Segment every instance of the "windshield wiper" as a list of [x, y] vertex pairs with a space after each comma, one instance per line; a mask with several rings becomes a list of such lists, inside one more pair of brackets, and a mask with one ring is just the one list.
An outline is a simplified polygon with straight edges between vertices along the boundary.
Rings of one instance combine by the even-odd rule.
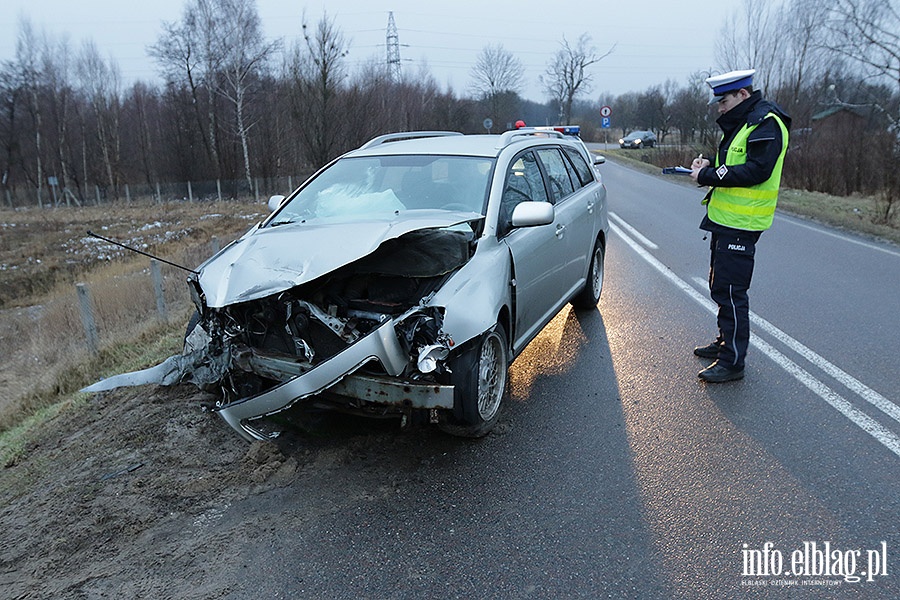
[[268, 227], [274, 227], [282, 225], [291, 224], [298, 222], [294, 219], [286, 219], [284, 220], [276, 221], [268, 224]]

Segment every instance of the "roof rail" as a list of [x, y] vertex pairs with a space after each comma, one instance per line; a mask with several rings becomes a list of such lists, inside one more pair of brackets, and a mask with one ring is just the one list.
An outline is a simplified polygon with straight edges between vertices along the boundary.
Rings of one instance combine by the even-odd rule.
[[519, 137], [556, 137], [561, 139], [565, 138], [564, 134], [558, 131], [550, 129], [520, 128], [521, 129], [507, 131], [502, 134], [497, 147], [501, 148], [505, 147], [514, 141]]
[[374, 138], [362, 145], [359, 149], [364, 149], [396, 141], [435, 137], [457, 136], [464, 135], [460, 132], [448, 131], [412, 131], [410, 132], [399, 132], [382, 135]]

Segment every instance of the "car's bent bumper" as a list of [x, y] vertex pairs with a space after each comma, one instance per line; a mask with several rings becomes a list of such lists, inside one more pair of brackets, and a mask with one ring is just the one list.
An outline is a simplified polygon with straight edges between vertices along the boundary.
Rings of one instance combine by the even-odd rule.
[[353, 375], [361, 366], [376, 359], [390, 376], [400, 375], [410, 360], [399, 343], [393, 321], [389, 320], [358, 341], [313, 369], [260, 394], [231, 402], [215, 409], [229, 425], [248, 441], [269, 438], [265, 434], [250, 425], [249, 421], [284, 410], [303, 399], [328, 389], [340, 395], [375, 403], [417, 408], [453, 408], [453, 387], [449, 386], [415, 384], [387, 378], [366, 377]]

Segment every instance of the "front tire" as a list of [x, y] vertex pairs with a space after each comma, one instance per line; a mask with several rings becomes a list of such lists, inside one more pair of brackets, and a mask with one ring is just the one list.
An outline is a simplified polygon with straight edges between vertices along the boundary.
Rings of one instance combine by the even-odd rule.
[[509, 348], [505, 331], [498, 323], [482, 335], [478, 343], [451, 361], [450, 366], [452, 373], [450, 379], [455, 388], [455, 415], [452, 422], [445, 422], [440, 425], [441, 429], [450, 434], [463, 437], [483, 437], [491, 431], [498, 421], [507, 393], [509, 358]]
[[572, 305], [578, 309], [590, 309], [595, 308], [599, 301], [602, 291], [604, 275], [604, 258], [605, 254], [602, 242], [598, 237], [595, 243], [588, 272], [588, 277], [582, 290], [573, 298]]

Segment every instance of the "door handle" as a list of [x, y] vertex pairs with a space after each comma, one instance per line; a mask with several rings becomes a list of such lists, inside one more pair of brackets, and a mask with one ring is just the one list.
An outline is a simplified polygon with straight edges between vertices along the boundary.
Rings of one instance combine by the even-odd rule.
[[555, 234], [557, 238], [562, 239], [566, 227], [564, 225], [558, 224], [556, 228]]

